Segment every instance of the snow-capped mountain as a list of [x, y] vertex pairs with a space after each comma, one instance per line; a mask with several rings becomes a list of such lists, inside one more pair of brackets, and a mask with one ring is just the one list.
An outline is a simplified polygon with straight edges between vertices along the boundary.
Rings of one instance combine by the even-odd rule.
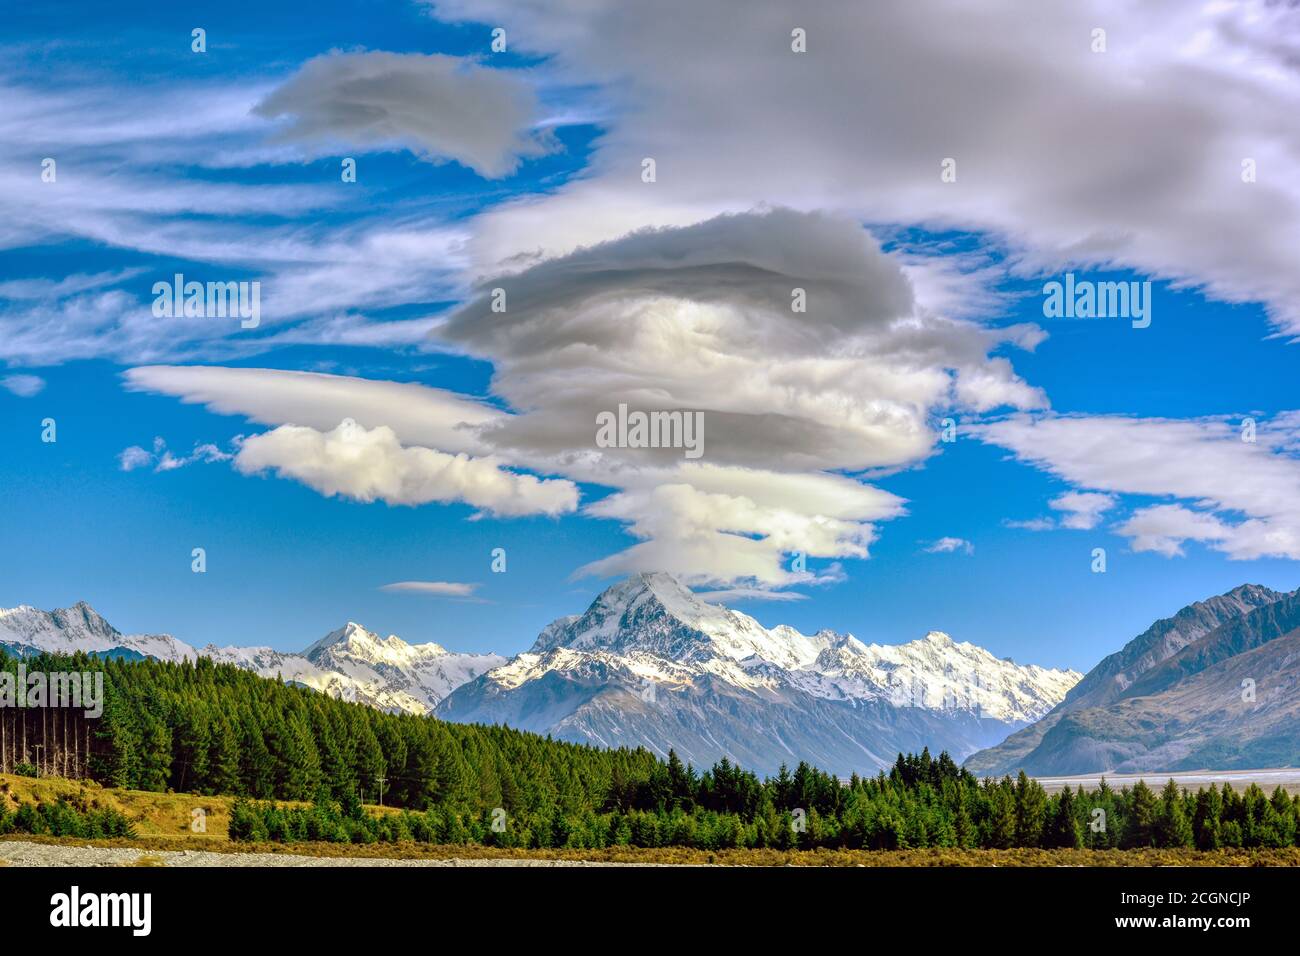
[[167, 635], [122, 635], [85, 602], [79, 602], [71, 607], [48, 612], [26, 605], [10, 609], [0, 609], [0, 646], [13, 652], [24, 653], [29, 649], [60, 653], [72, 653], [79, 650], [104, 655], [135, 657], [151, 656], [167, 660], [178, 660], [181, 648], [193, 655], [192, 649]]
[[435, 709], [437, 716], [458, 721], [500, 723], [603, 746], [644, 745], [663, 755], [671, 748], [700, 766], [725, 756], [762, 773], [803, 759], [836, 772], [871, 771], [892, 763], [898, 751], [949, 750], [958, 759], [1043, 716], [1081, 679], [1079, 673], [1019, 665], [939, 632], [899, 646], [870, 645], [825, 629], [809, 637], [786, 625], [768, 629], [749, 616], [703, 600], [670, 575], [650, 572], [627, 579], [603, 592], [583, 615], [560, 618], [542, 631], [532, 648], [504, 665], [460, 686]]
[[267, 647], [217, 647], [212, 644], [199, 650], [169, 635], [122, 635], [84, 601], [69, 608], [48, 612], [28, 606], [0, 610], [0, 647], [18, 654], [40, 651], [67, 653], [79, 651], [107, 656], [154, 659], [178, 662], [202, 656], [250, 670], [262, 676], [293, 682], [345, 699], [387, 710], [424, 715], [460, 684], [506, 662], [496, 654], [477, 655], [452, 653], [435, 643], [411, 645], [392, 635], [384, 639], [353, 622], [331, 633], [298, 654], [280, 652]]
[[584, 614], [561, 618], [544, 629], [530, 650], [513, 658], [453, 653], [434, 643], [411, 645], [394, 636], [383, 638], [352, 622], [295, 654], [264, 647], [193, 647], [169, 635], [122, 635], [84, 602], [52, 613], [25, 606], [0, 612], [0, 646], [18, 653], [43, 650], [183, 661], [202, 656], [379, 708], [469, 722], [500, 723], [601, 746], [642, 745], [664, 755], [670, 748], [701, 767], [725, 756], [763, 774], [805, 760], [836, 773], [872, 772], [891, 763], [898, 752], [947, 750], [957, 759], [991, 745], [1049, 712], [1081, 677], [1074, 672], [1019, 665], [937, 631], [903, 645], [874, 645], [827, 630], [808, 636], [788, 626], [766, 628], [745, 614], [708, 602], [665, 573], [632, 576], [602, 593]]

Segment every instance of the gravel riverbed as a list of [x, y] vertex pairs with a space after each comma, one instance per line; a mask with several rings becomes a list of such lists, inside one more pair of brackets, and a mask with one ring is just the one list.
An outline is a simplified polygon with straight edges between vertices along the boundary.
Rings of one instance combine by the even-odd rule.
[[273, 853], [234, 853], [188, 850], [157, 850], [46, 844], [0, 840], [0, 866], [81, 867], [163, 866], [172, 867], [495, 867], [566, 867], [625, 866], [630, 864], [544, 859], [405, 859], [318, 857]]

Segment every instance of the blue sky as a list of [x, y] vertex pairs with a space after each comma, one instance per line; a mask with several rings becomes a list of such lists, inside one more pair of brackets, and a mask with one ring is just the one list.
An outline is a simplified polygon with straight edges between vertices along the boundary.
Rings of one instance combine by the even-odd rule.
[[[1019, 661], [1086, 669], [1162, 615], [1245, 582], [1296, 588], [1300, 537], [1300, 423], [1295, 398], [1297, 298], [1275, 240], [1300, 222], [1294, 183], [1240, 181], [1237, 154], [1297, 161], [1284, 118], [1294, 78], [1269, 74], [1273, 97], [1242, 113], [1207, 83], [1230, 60], [1202, 42], [1182, 113], [1153, 98], [1188, 63], [1163, 49], [1136, 63], [1117, 54], [1105, 118], [1112, 141], [1149, 146], [1100, 157], [1052, 138], [1046, 114], [998, 128], [955, 101], [945, 150], [926, 154], [935, 117], [912, 103], [872, 99], [858, 60], [813, 23], [811, 57], [788, 75], [787, 20], [758, 18], [716, 50], [717, 65], [690, 53], [708, 28], [525, 9], [483, 3], [322, 5], [311, 13], [263, 5], [48, 13], [30, 6], [10, 14], [0, 86], [0, 246], [0, 606], [62, 607], [84, 598], [124, 632], [169, 632], [188, 642], [301, 648], [345, 621], [458, 650], [514, 652], [625, 573], [665, 566], [701, 589], [745, 592], [728, 602], [762, 620], [896, 644], [937, 628]], [[593, 447], [591, 413], [628, 399], [645, 407], [704, 409], [707, 473], [674, 459]], [[150, 287], [177, 272], [201, 281], [261, 281], [264, 322], [254, 330], [220, 317], [155, 318]], [[1041, 287], [1069, 270], [1085, 281], [1152, 281], [1153, 322], [1045, 318]], [[1035, 31], [1040, 50], [1015, 63], [1023, 84], [1091, 90], [1096, 81], [1059, 70], [1051, 50], [1081, 26], [1066, 15], [1008, 26], [1008, 44]], [[933, 42], [900, 21], [897, 46], [864, 61], [925, 72]], [[1007, 60], [996, 42], [961, 76], [934, 77], [943, 90], [994, 87]], [[772, 100], [804, 84], [827, 100], [825, 116], [785, 113]], [[291, 398], [271, 372], [230, 379], [224, 368], [322, 373]], [[409, 581], [469, 585], [469, 599], [381, 589]], [[362, 402], [365, 381], [427, 385], [417, 396], [386, 390], [380, 408]], [[796, 285], [810, 289], [807, 320], [772, 302]], [[484, 304], [498, 286], [525, 304], [498, 318]], [[1095, 515], [1050, 504], [1069, 494], [1105, 499]], [[468, 401], [492, 409], [488, 426], [456, 424]], [[1222, 179], [1201, 158], [1220, 149], [1235, 160]], [[938, 181], [946, 148], [959, 158], [957, 183]], [[1183, 167], [1160, 153], [1192, 143], [1201, 151]], [[1188, 13], [1169, 32], [1215, 30]], [[1018, 157], [1031, 155], [1052, 172], [1027, 177]], [[341, 157], [357, 159], [357, 183], [340, 181]], [[659, 182], [640, 179], [643, 156], [657, 158]], [[1242, 417], [1258, 420], [1259, 440], [1240, 441]], [[207, 52], [189, 50], [194, 26], [207, 29]], [[497, 24], [511, 41], [503, 54], [488, 48]], [[57, 159], [57, 181], [41, 183], [42, 158]], [[945, 417], [958, 421], [956, 442], [938, 440]], [[207, 572], [191, 572], [192, 548], [206, 549]], [[492, 549], [506, 549], [507, 572], [491, 572]], [[1092, 573], [1093, 548], [1106, 549], [1107, 573]], [[57, 442], [40, 441], [45, 418], [57, 421]]]

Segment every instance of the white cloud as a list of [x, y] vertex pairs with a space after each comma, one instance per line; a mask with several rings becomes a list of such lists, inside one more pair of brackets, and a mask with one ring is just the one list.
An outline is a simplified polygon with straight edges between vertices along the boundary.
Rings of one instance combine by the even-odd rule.
[[461, 582], [424, 581], [404, 581], [391, 583], [381, 586], [380, 590], [401, 593], [415, 593], [423, 595], [464, 598], [471, 597], [480, 584]]
[[153, 464], [154, 457], [150, 452], [139, 446], [130, 446], [119, 453], [119, 461], [121, 470], [129, 472], [143, 467], [147, 467]]
[[573, 483], [562, 479], [540, 480], [534, 476], [505, 471], [495, 459], [448, 453], [424, 447], [403, 447], [392, 429], [384, 425], [370, 429], [346, 419], [328, 433], [304, 426], [286, 425], [244, 439], [233, 464], [244, 475], [273, 469], [279, 476], [293, 478], [328, 497], [339, 495], [364, 502], [380, 500], [397, 505], [465, 502], [485, 513], [501, 516], [536, 514], [557, 515], [575, 510], [579, 492]]
[[788, 475], [770, 471], [685, 466], [673, 473], [637, 475], [630, 487], [585, 507], [585, 514], [622, 521], [641, 543], [580, 568], [578, 575], [612, 576], [653, 569], [671, 570], [692, 585], [747, 583], [769, 587], [822, 583], [815, 574], [789, 570], [785, 557], [798, 551], [810, 558], [869, 557], [869, 547], [876, 537], [875, 522], [899, 515], [903, 503], [890, 494], [841, 476], [822, 474]]
[[791, 601], [806, 600], [808, 596], [801, 593], [788, 591], [778, 591], [752, 587], [750, 588], [735, 588], [696, 592], [698, 597], [709, 603], [726, 605], [736, 601], [751, 600], [774, 601], [786, 602]]
[[[129, 472], [140, 468], [152, 466], [155, 473], [171, 471], [196, 463], [209, 463], [231, 461], [235, 456], [222, 450], [213, 443], [197, 443], [190, 454], [178, 457], [169, 450], [165, 440], [160, 436], [154, 438], [152, 452], [140, 446], [130, 446], [119, 453], [118, 459], [121, 470]], [[241, 436], [235, 440], [236, 446], [242, 440]]]
[[1232, 530], [1213, 515], [1192, 511], [1180, 505], [1159, 505], [1139, 510], [1119, 529], [1119, 533], [1132, 539], [1131, 548], [1136, 552], [1153, 551], [1168, 557], [1184, 554], [1182, 543], [1189, 540], [1205, 542], [1222, 542], [1232, 536]]
[[[1291, 411], [1260, 422], [1255, 442], [1243, 441], [1240, 420], [1223, 417], [1186, 420], [1113, 416], [1015, 416], [968, 429], [973, 438], [1008, 449], [1018, 458], [1093, 494], [1149, 496], [1164, 501], [1135, 511], [1115, 532], [1131, 539], [1134, 550], [1181, 555], [1183, 541], [1198, 541], [1237, 560], [1264, 557], [1300, 558], [1300, 417]], [[1085, 521], [1093, 512], [1083, 509], [1073, 512]]]
[[518, 463], [498, 456], [477, 437], [477, 431], [505, 415], [482, 402], [429, 386], [309, 372], [194, 366], [148, 366], [124, 371], [127, 389], [174, 396], [221, 414], [233, 414], [279, 428], [243, 439], [234, 464], [245, 475], [267, 470], [298, 480], [327, 496], [340, 495], [364, 501], [383, 500], [395, 505], [462, 501], [495, 515], [558, 514], [575, 510], [579, 494], [573, 482], [561, 479], [542, 480], [506, 469]]
[[346, 418], [368, 428], [387, 426], [403, 445], [418, 445], [454, 452], [485, 454], [488, 448], [476, 437], [476, 429], [500, 419], [504, 414], [483, 402], [448, 391], [418, 384], [374, 380], [313, 372], [204, 366], [146, 366], [126, 370], [123, 375], [129, 390], [174, 396], [189, 404], [200, 404], [216, 413], [242, 416], [264, 425], [298, 424], [322, 431], [333, 429]]
[[45, 387], [46, 383], [44, 379], [36, 375], [24, 374], [12, 374], [0, 379], [0, 385], [13, 394], [19, 397], [33, 397], [41, 392]]
[[957, 537], [946, 536], [938, 539], [923, 549], [928, 553], [953, 553], [960, 552], [969, 555], [974, 553], [974, 546], [970, 541]]
[[1049, 518], [1034, 518], [1036, 519], [1018, 520], [1006, 520], [1004, 523], [1006, 527], [1032, 531], [1045, 531], [1054, 529], [1056, 526], [1055, 522]]
[[1114, 506], [1117, 499], [1112, 495], [1096, 493], [1069, 492], [1048, 501], [1049, 508], [1066, 513], [1061, 519], [1061, 526], [1068, 529], [1087, 530], [1095, 528], [1100, 521], [1102, 514]]

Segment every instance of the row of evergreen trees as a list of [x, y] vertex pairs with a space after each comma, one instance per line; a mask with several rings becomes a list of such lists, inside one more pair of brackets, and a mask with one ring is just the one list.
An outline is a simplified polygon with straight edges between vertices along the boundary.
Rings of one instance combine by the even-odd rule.
[[[901, 756], [889, 772], [845, 782], [804, 764], [765, 780], [724, 760], [701, 774], [671, 753], [665, 762], [642, 748], [610, 750], [568, 743], [503, 727], [452, 724], [429, 718], [381, 712], [203, 659], [183, 664], [76, 657], [29, 658], [28, 669], [104, 670], [106, 705], [91, 738], [90, 774], [108, 786], [244, 796], [232, 834], [238, 838], [359, 840], [406, 838], [538, 847], [618, 845], [724, 847], [1151, 847], [1287, 846], [1298, 842], [1300, 806], [1280, 788], [1269, 798], [1254, 784], [1240, 795], [1228, 786], [1188, 793], [1170, 782], [1158, 795], [1143, 783], [1127, 788], [1068, 789], [1050, 796], [1028, 776], [980, 781], [943, 754]], [[407, 809], [413, 813], [372, 826], [359, 811], [362, 801]], [[275, 800], [311, 802], [312, 809], [290, 812]], [[0, 669], [15, 664], [0, 653]]]
[[1163, 848], [1278, 847], [1296, 844], [1300, 804], [1279, 787], [1270, 799], [1254, 784], [1238, 795], [1230, 786], [1189, 793], [1170, 781], [1158, 795], [1144, 783], [1116, 791], [1103, 782], [1093, 791], [1067, 789], [1050, 796], [1030, 778], [977, 781], [943, 754], [935, 761], [927, 752], [902, 758], [887, 775], [851, 779], [847, 786], [804, 765], [764, 782], [724, 761], [698, 777], [673, 756], [648, 780], [614, 789], [601, 810], [566, 814], [549, 807], [529, 808], [513, 816], [498, 809], [476, 811], [443, 804], [418, 813], [364, 814], [359, 804], [342, 805], [328, 800], [296, 807], [239, 800], [232, 813], [231, 837], [237, 840], [470, 843], [511, 847], [597, 848], [624, 845], [648, 847], [900, 849], [934, 847], [985, 848]]
[[92, 808], [80, 807], [65, 799], [33, 803], [22, 803], [15, 809], [9, 809], [6, 801], [0, 801], [0, 836], [12, 833], [73, 837], [85, 839], [105, 839], [136, 836], [133, 827], [123, 814], [111, 808]]

